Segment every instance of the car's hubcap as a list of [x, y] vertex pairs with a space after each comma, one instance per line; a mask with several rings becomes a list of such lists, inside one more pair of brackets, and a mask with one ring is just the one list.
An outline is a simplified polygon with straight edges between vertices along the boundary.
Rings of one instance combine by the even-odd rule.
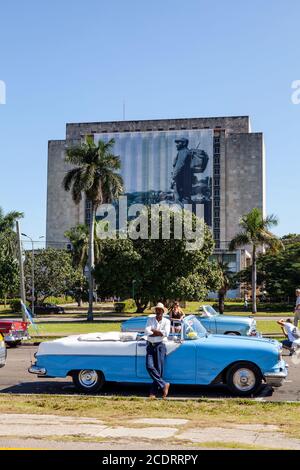
[[79, 373], [78, 380], [79, 378], [79, 383], [83, 386], [87, 388], [94, 386], [97, 383], [98, 379], [98, 375], [96, 371], [94, 370], [81, 370]]
[[234, 385], [238, 390], [243, 391], [248, 391], [252, 389], [255, 385], [256, 381], [255, 375], [252, 370], [244, 368], [240, 369], [239, 369], [234, 373], [233, 377], [233, 381]]

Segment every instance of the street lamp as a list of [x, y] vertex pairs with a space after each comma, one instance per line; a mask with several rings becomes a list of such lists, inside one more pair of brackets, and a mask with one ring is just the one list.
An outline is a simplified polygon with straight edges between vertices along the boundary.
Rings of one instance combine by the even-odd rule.
[[134, 300], [135, 296], [135, 286], [136, 280], [134, 280], [136, 279], [132, 280], [132, 297]]
[[[32, 296], [32, 306], [31, 310], [33, 318], [35, 316], [34, 309], [35, 291], [34, 272], [34, 242], [32, 238], [24, 233], [21, 233], [21, 235], [27, 238], [31, 241], [32, 247], [32, 280], [31, 284]], [[44, 238], [44, 236], [40, 236], [39, 239]]]

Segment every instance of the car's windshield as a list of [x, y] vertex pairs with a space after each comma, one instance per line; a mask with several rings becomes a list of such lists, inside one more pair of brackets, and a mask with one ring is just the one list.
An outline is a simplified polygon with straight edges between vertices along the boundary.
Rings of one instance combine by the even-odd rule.
[[210, 305], [204, 305], [202, 308], [202, 312], [203, 316], [209, 316], [207, 317], [214, 316], [218, 315], [218, 312]]
[[183, 326], [183, 339], [188, 340], [192, 340], [197, 339], [201, 337], [206, 336], [207, 332], [205, 328], [199, 321], [195, 316], [191, 315], [184, 319]]

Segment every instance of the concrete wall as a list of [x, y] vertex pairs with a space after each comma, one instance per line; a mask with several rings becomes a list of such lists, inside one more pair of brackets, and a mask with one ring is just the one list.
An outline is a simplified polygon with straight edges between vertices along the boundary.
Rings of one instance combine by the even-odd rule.
[[240, 229], [239, 226], [239, 221], [242, 215], [248, 212], [255, 207], [265, 210], [264, 205], [264, 146], [262, 133], [249, 133], [245, 134], [228, 134], [226, 140], [226, 161], [225, 165], [226, 169], [225, 188], [225, 200], [226, 240], [230, 241]]
[[70, 193], [65, 191], [62, 186], [62, 181], [65, 174], [71, 167], [65, 160], [65, 140], [53, 140], [48, 142], [48, 174], [47, 197], [47, 212], [46, 235], [46, 240], [47, 246], [55, 247], [57, 248], [62, 247], [66, 240], [64, 237], [64, 232], [73, 226], [84, 222], [84, 204], [75, 205], [73, 201]]
[[250, 128], [249, 116], [235, 116], [233, 117], [194, 118], [180, 119], [146, 120], [134, 121], [121, 121], [93, 123], [69, 123], [66, 127], [66, 135], [67, 145], [77, 142], [83, 136], [87, 134], [107, 132], [131, 132], [135, 131], [166, 130], [195, 129], [225, 129], [229, 132], [236, 133], [240, 132], [245, 133], [249, 132]]

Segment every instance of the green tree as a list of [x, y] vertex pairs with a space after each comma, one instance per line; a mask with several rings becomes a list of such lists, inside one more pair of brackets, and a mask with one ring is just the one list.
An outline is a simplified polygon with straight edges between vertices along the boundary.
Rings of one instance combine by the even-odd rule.
[[[159, 300], [166, 302], [177, 299], [202, 300], [210, 290], [214, 290], [219, 287], [220, 274], [215, 264], [210, 262], [209, 258], [213, 251], [214, 244], [211, 232], [207, 226], [203, 225], [203, 243], [200, 249], [192, 250], [187, 250], [187, 241], [184, 235], [181, 239], [176, 239], [174, 235], [174, 213], [170, 211], [170, 224], [171, 230], [170, 239], [162, 239], [162, 219], [160, 215], [160, 235], [158, 239], [145, 239], [107, 240], [102, 247], [99, 264], [95, 268], [95, 278], [101, 286], [101, 293], [103, 288], [106, 295], [114, 295], [124, 297], [131, 297], [132, 289], [134, 283], [135, 301], [139, 312], [144, 310], [149, 301], [155, 302]], [[149, 209], [145, 215], [149, 231], [151, 226], [151, 215]], [[196, 223], [196, 217], [192, 215], [193, 228]]]
[[237, 284], [235, 278], [235, 274], [230, 269], [228, 263], [219, 260], [217, 264], [219, 269], [220, 277], [220, 286], [218, 290], [218, 296], [219, 312], [223, 315], [225, 308], [225, 300], [228, 290], [236, 288]]
[[[71, 250], [74, 268], [75, 267], [81, 268], [84, 271], [88, 261], [89, 235], [89, 227], [84, 224], [80, 224], [63, 233], [64, 235], [70, 242], [72, 246]], [[100, 247], [100, 241], [97, 236], [97, 229], [99, 222], [95, 221], [94, 238], [94, 257], [96, 263], [99, 259]]]
[[[269, 297], [270, 297], [275, 301], [280, 301], [288, 298], [293, 299], [295, 295], [295, 289], [300, 287], [300, 241], [294, 243], [295, 237], [283, 237], [285, 249], [275, 253], [268, 252], [260, 255], [257, 260], [257, 281], [267, 292]], [[239, 273], [239, 280], [242, 282], [250, 282], [251, 278], [251, 271], [249, 268]]]
[[23, 216], [23, 212], [12, 211], [5, 214], [2, 208], [0, 206], [0, 296], [4, 298], [5, 302], [8, 295], [16, 292], [18, 285], [18, 276], [19, 272], [18, 263], [16, 259], [17, 253], [17, 236], [15, 230], [16, 221]]
[[[49, 248], [42, 250], [36, 250], [34, 260], [35, 292], [35, 302], [43, 303], [49, 296], [58, 296], [66, 294], [66, 292], [74, 290], [82, 280], [83, 276], [81, 270], [74, 268], [72, 264], [72, 257], [70, 253], [65, 250], [61, 250]], [[26, 256], [24, 268], [25, 276], [25, 282], [26, 292], [30, 293], [31, 285], [31, 280], [32, 256]]]
[[84, 194], [90, 205], [89, 247], [88, 252], [89, 286], [89, 298], [88, 321], [93, 321], [93, 290], [94, 246], [95, 217], [97, 209], [102, 203], [110, 203], [122, 193], [123, 189], [123, 182], [121, 176], [117, 173], [120, 168], [120, 158], [112, 153], [114, 142], [113, 138], [107, 142], [99, 140], [97, 146], [91, 138], [87, 138], [86, 142], [79, 146], [75, 146], [67, 149], [66, 161], [76, 167], [69, 170], [63, 181], [63, 186], [66, 191], [71, 191], [74, 202], [79, 204]]
[[17, 244], [17, 237], [15, 231], [15, 226], [17, 220], [23, 217], [23, 213], [16, 211], [12, 211], [5, 214], [2, 208], [0, 206], [0, 252], [3, 256], [14, 257], [16, 256]]
[[135, 249], [132, 240], [128, 239], [107, 239], [101, 241], [100, 257], [99, 262], [95, 265], [94, 276], [97, 283], [101, 286], [99, 294], [103, 297], [120, 297], [123, 299], [131, 297], [132, 291], [132, 282], [136, 277], [139, 264], [141, 260], [140, 254]]
[[78, 226], [73, 227], [65, 232], [64, 235], [71, 243], [71, 250], [73, 265], [75, 267], [80, 268], [84, 271], [88, 258], [89, 233], [89, 229], [87, 225], [83, 224], [76, 225]]
[[19, 282], [19, 267], [18, 263], [16, 259], [10, 256], [5, 256], [0, 254], [0, 297], [4, 299], [5, 306], [8, 295], [13, 294], [18, 290]]
[[277, 218], [273, 215], [268, 216], [264, 218], [261, 209], [255, 208], [241, 218], [240, 224], [242, 231], [235, 236], [230, 243], [229, 249], [234, 250], [240, 247], [250, 245], [252, 248], [252, 274], [251, 278], [252, 288], [252, 312], [254, 315], [257, 311], [256, 293], [257, 289], [257, 255], [259, 247], [267, 247], [270, 251], [275, 252], [282, 248], [282, 242], [269, 230], [272, 226], [276, 226], [278, 222]]

